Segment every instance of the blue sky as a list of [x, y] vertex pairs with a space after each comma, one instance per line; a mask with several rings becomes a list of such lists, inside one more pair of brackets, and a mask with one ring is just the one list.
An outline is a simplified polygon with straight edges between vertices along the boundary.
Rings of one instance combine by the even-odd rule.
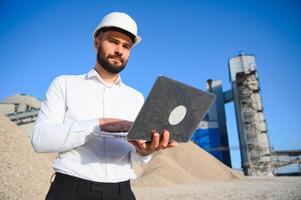
[[[113, 11], [121, 11], [129, 13], [138, 22], [138, 31], [142, 38], [142, 42], [132, 49], [131, 56], [127, 67], [122, 73], [123, 81], [147, 95], [157, 75], [162, 74], [204, 90], [206, 80], [210, 78], [223, 80], [224, 91], [230, 89], [228, 73], [228, 59], [237, 55], [241, 51], [255, 55], [269, 133], [271, 143], [274, 149], [301, 149], [301, 134], [299, 126], [301, 109], [299, 104], [301, 87], [299, 82], [301, 73], [301, 1], [286, 0], [270, 1], [265, 0], [245, 1], [209, 1], [192, 0], [182, 1], [134, 1], [127, 0], [113, 1], [91, 0], [87, 1], [55, 0], [50, 1], [14, 0], [0, 0], [0, 100], [17, 93], [26, 93], [43, 99], [48, 86], [55, 77], [62, 74], [80, 74], [85, 73], [91, 69], [95, 62], [95, 52], [92, 37], [94, 29], [104, 15]], [[238, 143], [233, 104], [226, 105], [229, 137], [231, 146], [238, 146]], [[240, 159], [238, 150], [231, 151], [234, 167], [240, 167]]]

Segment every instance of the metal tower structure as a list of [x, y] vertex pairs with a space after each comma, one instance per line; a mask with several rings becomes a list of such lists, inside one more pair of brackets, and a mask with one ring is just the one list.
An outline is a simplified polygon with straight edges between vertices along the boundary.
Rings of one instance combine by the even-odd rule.
[[229, 64], [230, 79], [232, 87], [238, 131], [242, 163], [242, 167], [245, 175], [273, 175], [273, 168], [270, 145], [266, 123], [263, 111], [264, 111], [260, 94], [260, 87], [256, 69], [255, 58], [253, 55], [241, 54], [228, 60]]

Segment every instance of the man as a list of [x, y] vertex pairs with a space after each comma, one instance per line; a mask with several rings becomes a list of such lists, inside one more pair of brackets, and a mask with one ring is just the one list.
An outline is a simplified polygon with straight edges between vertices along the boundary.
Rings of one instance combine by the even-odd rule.
[[143, 96], [138, 91], [125, 85], [122, 81], [119, 73], [126, 66], [132, 47], [138, 44], [141, 40], [137, 33], [137, 26], [134, 20], [125, 13], [114, 12], [105, 16], [94, 32], [94, 46], [97, 52], [96, 67], [84, 75], [74, 76], [58, 76], [51, 84], [42, 105], [37, 121], [33, 130], [32, 144], [36, 152], [59, 152], [53, 166], [56, 176], [45, 199], [49, 200], [105, 199], [123, 200], [135, 198], [130, 186], [130, 180], [135, 178], [132, 162], [144, 164], [149, 161], [152, 153], [161, 149], [176, 146], [176, 142], [169, 142], [169, 132], [165, 131], [161, 134], [153, 132], [151, 144], [141, 140], [131, 142], [113, 137], [114, 133], [121, 132], [127, 132], [135, 119], [143, 103]]

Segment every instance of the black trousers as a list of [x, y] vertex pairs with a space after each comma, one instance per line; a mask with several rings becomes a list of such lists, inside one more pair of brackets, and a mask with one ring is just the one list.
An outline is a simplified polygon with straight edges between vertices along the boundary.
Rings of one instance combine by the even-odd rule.
[[95, 182], [75, 177], [59, 173], [56, 173], [55, 178], [51, 185], [46, 197], [46, 200], [134, 200], [136, 199], [131, 189], [130, 181], [121, 182], [117, 183], [103, 183]]

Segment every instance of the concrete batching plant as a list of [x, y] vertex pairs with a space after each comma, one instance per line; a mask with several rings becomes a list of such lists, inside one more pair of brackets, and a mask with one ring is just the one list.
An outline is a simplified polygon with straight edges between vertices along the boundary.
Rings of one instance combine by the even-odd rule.
[[231, 167], [231, 163], [226, 122], [226, 118], [224, 104], [231, 102], [234, 102], [240, 148], [242, 164], [242, 168], [245, 175], [273, 175], [273, 167], [271, 155], [270, 145], [268, 137], [268, 132], [263, 111], [264, 111], [260, 93], [259, 81], [257, 75], [255, 60], [255, 56], [242, 54], [229, 59], [229, 68], [230, 80], [232, 89], [223, 93], [222, 84], [221, 80], [207, 80], [207, 90], [217, 95], [217, 99], [206, 117], [206, 122], [202, 122], [194, 135], [192, 139], [196, 143], [208, 151], [217, 158], [227, 165]]

